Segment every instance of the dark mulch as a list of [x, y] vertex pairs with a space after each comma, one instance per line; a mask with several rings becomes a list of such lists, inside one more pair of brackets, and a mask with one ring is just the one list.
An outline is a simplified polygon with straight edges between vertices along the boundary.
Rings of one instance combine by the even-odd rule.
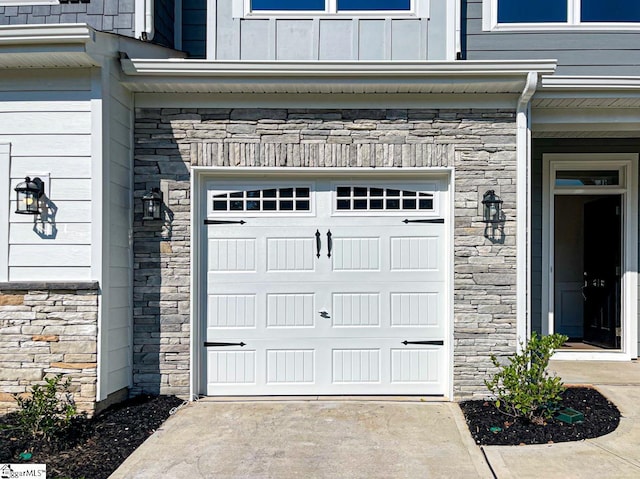
[[[555, 419], [550, 419], [543, 425], [536, 425], [522, 419], [514, 419], [498, 411], [491, 401], [467, 401], [460, 404], [470, 431], [477, 444], [484, 445], [506, 445], [539, 444], [574, 441], [597, 437], [607, 434], [615, 430], [619, 423], [620, 413], [616, 406], [594, 389], [585, 387], [570, 387], [564, 392], [561, 406], [574, 409], [584, 414], [584, 422], [575, 424], [567, 424]], [[498, 432], [490, 431], [491, 427], [498, 427], [502, 430]]]
[[[65, 434], [55, 438], [49, 443], [41, 440], [36, 441], [20, 436], [13, 427], [16, 423], [15, 413], [0, 417], [0, 463], [28, 463], [47, 464], [47, 478], [98, 479], [105, 479], [143, 442], [169, 417], [171, 409], [180, 405], [183, 401], [173, 396], [140, 396], [110, 408], [92, 419], [78, 418]], [[18, 456], [25, 451], [33, 452], [33, 457], [28, 461], [24, 461]]]

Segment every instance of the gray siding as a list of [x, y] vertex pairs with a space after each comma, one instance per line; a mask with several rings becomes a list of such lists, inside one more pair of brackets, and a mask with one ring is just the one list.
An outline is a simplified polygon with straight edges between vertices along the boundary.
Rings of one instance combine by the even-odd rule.
[[466, 46], [466, 59], [471, 60], [540, 59], [557, 59], [559, 63], [557, 73], [561, 75], [640, 75], [640, 32], [574, 32], [576, 31], [523, 33], [511, 32], [482, 32], [482, 0], [467, 0], [463, 25], [466, 29], [466, 35], [463, 42]]
[[[234, 18], [232, 14], [233, 0], [217, 0], [216, 41], [215, 51], [208, 51], [209, 59], [227, 60], [446, 60], [445, 27], [447, 23], [445, 2], [431, 2], [429, 18], [386, 18], [382, 19], [350, 17], [266, 18]], [[185, 24], [191, 16], [185, 7]], [[201, 14], [201, 21], [205, 21]]]
[[134, 37], [134, 0], [92, 0], [88, 3], [62, 3], [58, 5], [8, 6], [0, 7], [0, 25], [41, 24], [76, 23], [85, 23], [97, 30]]
[[532, 174], [532, 276], [531, 280], [532, 290], [532, 330], [541, 333], [542, 309], [542, 196], [543, 185], [542, 170], [542, 155], [550, 153], [640, 153], [640, 139], [588, 139], [582, 138], [578, 140], [568, 139], [538, 139], [533, 141]]
[[206, 0], [183, 0], [182, 25], [182, 50], [188, 53], [190, 57], [197, 58], [204, 58], [206, 54], [206, 21], [207, 17]]

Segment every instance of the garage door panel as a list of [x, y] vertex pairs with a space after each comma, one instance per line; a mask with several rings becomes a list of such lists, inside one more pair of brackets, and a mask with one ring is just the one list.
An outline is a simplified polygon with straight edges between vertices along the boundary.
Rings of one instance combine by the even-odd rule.
[[207, 383], [214, 387], [224, 385], [249, 384], [256, 385], [256, 351], [252, 350], [243, 351], [209, 350], [207, 353], [208, 364], [207, 375]]
[[380, 319], [381, 299], [379, 293], [332, 293], [332, 306], [331, 310], [332, 324], [334, 328], [347, 327], [365, 327], [380, 326]]
[[390, 237], [391, 260], [389, 269], [392, 271], [440, 271], [442, 267], [441, 264], [441, 256], [438, 250], [441, 243], [437, 237]]
[[257, 255], [256, 246], [256, 240], [253, 238], [218, 238], [209, 240], [209, 262], [208, 267], [210, 272], [256, 272], [256, 259]]
[[397, 349], [391, 349], [391, 382], [398, 384], [438, 384], [441, 380], [441, 362], [442, 352], [438, 349]]
[[[397, 339], [361, 341], [356, 348], [352, 341], [341, 339], [334, 340], [309, 338], [290, 343], [286, 343], [270, 340], [256, 340], [249, 343], [243, 348], [234, 347], [235, 350], [208, 351], [209, 369], [207, 376], [207, 395], [257, 394], [272, 395], [307, 394], [441, 394], [444, 382], [442, 371], [444, 356], [444, 348], [440, 346], [405, 346]], [[395, 387], [389, 391], [390, 383]]]
[[381, 353], [380, 349], [332, 349], [332, 382], [335, 384], [360, 384], [381, 383], [382, 375]]
[[311, 293], [271, 293], [266, 295], [267, 311], [266, 324], [267, 328], [306, 328], [315, 326], [316, 309], [315, 304], [315, 294]]
[[316, 380], [315, 374], [316, 368], [314, 349], [271, 349], [266, 351], [267, 376], [266, 381], [266, 385], [291, 384], [315, 384]]
[[255, 328], [256, 324], [257, 310], [256, 294], [211, 294], [208, 298], [207, 328]]
[[381, 262], [380, 253], [380, 238], [374, 237], [354, 237], [344, 238], [338, 237], [332, 239], [333, 253], [332, 265], [334, 271], [379, 271]]
[[[209, 297], [207, 317], [207, 337], [211, 340], [216, 337], [237, 336], [234, 328], [243, 329], [242, 336], [256, 338], [272, 330], [281, 337], [360, 337], [364, 335], [374, 337], [414, 337], [443, 339], [445, 334], [445, 297], [442, 293], [442, 283], [402, 283], [371, 285], [363, 281], [357, 284], [293, 283], [244, 283], [220, 285]], [[255, 329], [257, 333], [252, 333], [247, 329]]]
[[266, 256], [267, 260], [266, 267], [266, 272], [315, 271], [316, 259], [314, 241], [309, 238], [266, 238]]
[[425, 327], [438, 328], [442, 321], [440, 310], [442, 309], [440, 305], [442, 295], [434, 291], [432, 292], [394, 292], [390, 294], [391, 326], [396, 327], [416, 327], [421, 326]]

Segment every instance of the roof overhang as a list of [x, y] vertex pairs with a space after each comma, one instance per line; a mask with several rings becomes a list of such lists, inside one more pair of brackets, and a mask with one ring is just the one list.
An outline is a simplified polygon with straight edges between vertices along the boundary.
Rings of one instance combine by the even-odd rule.
[[126, 37], [97, 31], [85, 24], [37, 24], [32, 25], [0, 25], [0, 69], [61, 68], [84, 68], [102, 65], [105, 56], [114, 57], [121, 51], [131, 54], [143, 54], [148, 57], [165, 57], [184, 56], [179, 52]]
[[95, 66], [99, 64], [90, 52], [96, 48], [96, 31], [86, 25], [78, 24], [59, 24], [57, 25], [12, 25], [0, 27], [0, 68], [78, 68]]
[[525, 86], [528, 73], [534, 71], [541, 75], [554, 73], [556, 66], [555, 60], [493, 62], [487, 61], [428, 62], [386, 62], [368, 61], [350, 62], [304, 61], [271, 61], [267, 62], [245, 61], [167, 60], [133, 59], [123, 58], [121, 62], [124, 74], [123, 84], [133, 92], [160, 93], [275, 94], [320, 94], [324, 93], [341, 94], [450, 94], [455, 93], [478, 94], [520, 94]]
[[534, 137], [560, 138], [565, 137], [640, 137], [640, 77], [620, 76], [542, 76], [541, 84], [532, 102], [533, 133]]

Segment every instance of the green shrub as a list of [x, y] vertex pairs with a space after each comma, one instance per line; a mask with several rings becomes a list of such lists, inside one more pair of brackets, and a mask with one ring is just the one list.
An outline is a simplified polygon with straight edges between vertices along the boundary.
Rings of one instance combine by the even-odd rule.
[[70, 382], [68, 378], [63, 381], [61, 373], [53, 377], [44, 379], [46, 384], [32, 386], [30, 395], [23, 397], [15, 395], [19, 407], [18, 414], [19, 427], [22, 432], [34, 438], [42, 438], [49, 440], [56, 434], [61, 433], [69, 427], [73, 418], [77, 416], [77, 410], [69, 390]]
[[532, 337], [520, 353], [516, 354], [509, 358], [509, 364], [501, 365], [496, 356], [492, 354], [491, 359], [494, 365], [501, 370], [489, 381], [485, 380], [485, 385], [495, 397], [495, 406], [506, 415], [513, 417], [524, 417], [535, 423], [539, 424], [551, 417], [561, 398], [564, 387], [559, 377], [549, 375], [546, 369], [554, 350], [560, 347], [568, 339], [565, 335], [556, 334], [540, 337], [534, 332]]

